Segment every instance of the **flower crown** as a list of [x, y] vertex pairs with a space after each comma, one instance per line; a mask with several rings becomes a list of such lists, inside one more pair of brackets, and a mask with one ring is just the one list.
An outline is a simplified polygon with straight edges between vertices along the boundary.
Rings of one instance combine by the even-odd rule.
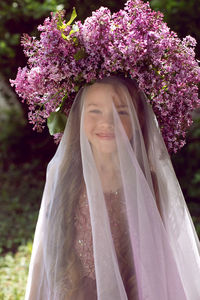
[[186, 131], [192, 122], [190, 112], [200, 106], [200, 100], [198, 96], [198, 85], [200, 81], [200, 68], [195, 58], [194, 48], [196, 44], [195, 39], [189, 36], [180, 41], [176, 33], [172, 32], [163, 21], [163, 15], [159, 12], [152, 11], [148, 3], [144, 3], [140, 0], [129, 0], [125, 5], [125, 9], [111, 15], [109, 8], [102, 7], [85, 20], [83, 24], [79, 21], [72, 24], [76, 16], [75, 8], [69, 22], [64, 22], [64, 12], [59, 12], [46, 19], [43, 25], [38, 26], [38, 30], [41, 31], [40, 40], [24, 35], [22, 42], [25, 54], [28, 58], [28, 66], [19, 69], [15, 80], [11, 80], [11, 85], [15, 87], [17, 94], [29, 105], [29, 120], [39, 132], [44, 128], [46, 120], [51, 134], [58, 138], [63, 130], [69, 109], [79, 88], [98, 79], [115, 74], [122, 74], [137, 81], [140, 89], [144, 92], [156, 115], [165, 142], [169, 152], [175, 152], [184, 145]]

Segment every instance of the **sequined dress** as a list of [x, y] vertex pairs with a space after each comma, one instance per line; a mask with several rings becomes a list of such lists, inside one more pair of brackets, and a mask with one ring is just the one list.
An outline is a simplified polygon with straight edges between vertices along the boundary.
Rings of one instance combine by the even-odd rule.
[[[80, 198], [77, 210], [76, 209], [75, 222], [76, 232], [75, 249], [80, 259], [82, 266], [83, 272], [83, 276], [95, 280], [95, 271], [93, 253], [92, 236], [92, 232], [89, 213], [89, 207], [86, 192], [83, 192]], [[125, 207], [121, 200], [120, 193], [119, 191], [107, 194], [104, 194], [105, 199], [110, 221], [111, 231], [114, 243], [115, 248], [117, 254], [120, 250], [120, 240], [122, 235], [126, 234], [125, 224], [124, 217], [123, 219]]]

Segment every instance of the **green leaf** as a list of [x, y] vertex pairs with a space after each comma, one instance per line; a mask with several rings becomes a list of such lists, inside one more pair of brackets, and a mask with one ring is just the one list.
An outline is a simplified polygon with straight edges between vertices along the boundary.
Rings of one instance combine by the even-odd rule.
[[63, 31], [64, 31], [66, 27], [71, 25], [71, 24], [77, 16], [76, 10], [77, 9], [73, 8], [73, 11], [70, 19], [65, 25], [60, 16], [59, 17], [59, 21], [57, 22], [57, 26], [58, 30], [62, 31], [61, 32], [61, 35], [64, 40], [69, 40], [71, 35], [72, 34], [78, 31], [79, 30], [77, 26], [77, 29], [76, 26], [72, 26], [72, 30], [70, 32], [68, 36], [65, 35]]
[[74, 88], [75, 92], [78, 92], [80, 88], [79, 84], [78, 86], [77, 84]]
[[79, 28], [74, 27], [74, 29], [73, 27], [69, 34], [69, 36], [73, 34], [74, 33], [79, 31]]
[[59, 111], [57, 112], [51, 112], [51, 113], [47, 120], [47, 127], [48, 125], [50, 135], [54, 135], [54, 134], [63, 132], [65, 127], [67, 118], [65, 114]]
[[73, 12], [72, 12], [70, 20], [68, 21], [66, 25], [69, 26], [67, 25], [71, 25], [71, 24], [75, 19], [77, 16], [76, 10], [74, 6], [73, 8]]
[[67, 26], [68, 25], [64, 24], [64, 22], [63, 22], [61, 17], [60, 16], [59, 14], [57, 25], [57, 29], [61, 31], [63, 31]]
[[65, 94], [62, 99], [60, 104], [55, 111], [58, 112], [62, 112], [64, 107], [64, 105], [68, 96], [68, 94]]
[[87, 54], [86, 53], [84, 48], [79, 49], [75, 54], [74, 57], [76, 61], [77, 61], [86, 57]]
[[61, 35], [64, 40], [68, 40], [69, 39], [68, 36], [67, 36], [63, 33], [61, 33]]

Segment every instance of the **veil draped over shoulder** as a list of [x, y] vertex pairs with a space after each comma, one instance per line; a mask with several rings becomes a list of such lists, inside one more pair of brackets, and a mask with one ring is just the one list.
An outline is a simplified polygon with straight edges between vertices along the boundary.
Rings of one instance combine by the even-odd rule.
[[[176, 299], [187, 300], [200, 300], [200, 270], [199, 241], [164, 143], [154, 114], [144, 95], [133, 81], [111, 76], [80, 90], [72, 107], [62, 139], [54, 156], [48, 166], [45, 186], [35, 234], [25, 300], [127, 300], [172, 300]], [[93, 130], [94, 119], [97, 125]]]

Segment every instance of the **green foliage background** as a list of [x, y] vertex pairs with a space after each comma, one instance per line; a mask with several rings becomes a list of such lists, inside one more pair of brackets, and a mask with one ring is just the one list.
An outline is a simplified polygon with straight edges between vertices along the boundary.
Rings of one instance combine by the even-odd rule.
[[[55, 152], [56, 148], [46, 129], [42, 135], [32, 131], [31, 127], [27, 122], [27, 107], [22, 105], [23, 113], [13, 110], [8, 110], [0, 113], [5, 118], [0, 123], [0, 251], [0, 299], [13, 300], [23, 299], [33, 236], [45, 180], [45, 171], [48, 162]], [[125, 1], [109, 1], [75, 0], [71, 1], [61, 0], [0, 0], [0, 70], [7, 80], [15, 77], [18, 66], [24, 66], [26, 62], [20, 43], [20, 36], [24, 33], [38, 36], [37, 25], [41, 24], [51, 11], [65, 8], [67, 14], [66, 18], [69, 19], [73, 7], [77, 7], [78, 19], [83, 21], [92, 11], [102, 6], [108, 6], [113, 12], [123, 8]], [[200, 207], [199, 203], [200, 195], [200, 149], [199, 145], [200, 139], [200, 115], [196, 114], [196, 120], [187, 137], [187, 145], [177, 154], [172, 157], [173, 164], [192, 215], [197, 231], [200, 236]], [[197, 56], [200, 60], [200, 0], [150, 0], [152, 8], [162, 11], [165, 15], [165, 20], [173, 31], [177, 31], [180, 37], [190, 34], [198, 40]]]

